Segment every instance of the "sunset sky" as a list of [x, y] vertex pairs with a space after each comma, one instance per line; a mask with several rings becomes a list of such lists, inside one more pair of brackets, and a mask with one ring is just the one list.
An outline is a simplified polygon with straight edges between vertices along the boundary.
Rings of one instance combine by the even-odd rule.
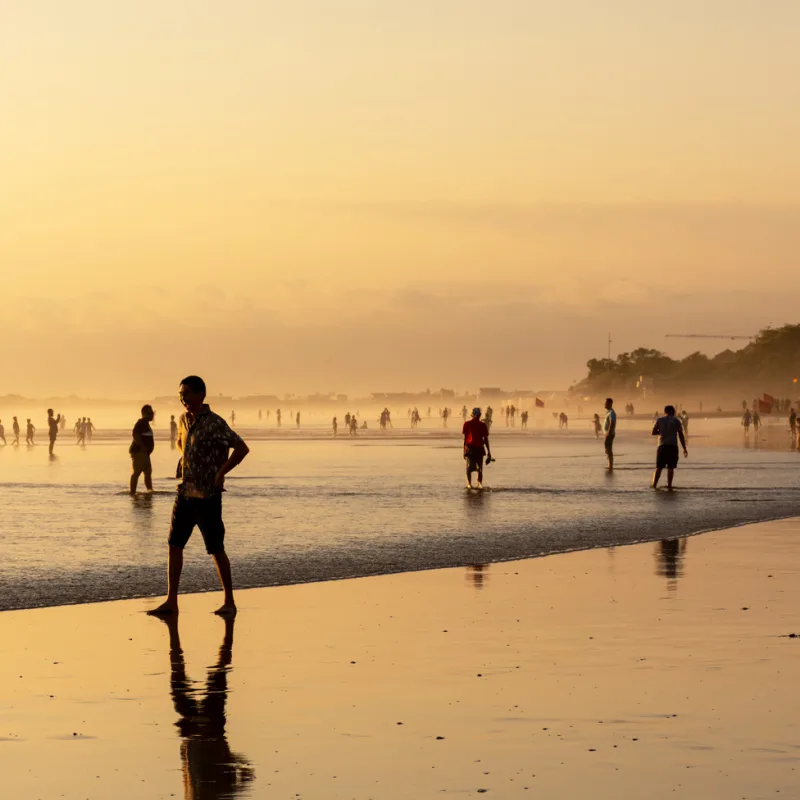
[[[584, 375], [586, 358], [605, 355], [608, 330], [616, 352], [645, 344], [683, 356], [697, 347], [692, 341], [664, 340], [665, 332], [746, 333], [797, 320], [800, 240], [800, 3], [795, 0], [676, 0], [668, 4], [633, 0], [404, 0], [235, 0], [227, 4], [208, 0], [29, 0], [0, 8], [0, 258], [4, 304], [0, 322], [5, 370], [0, 393], [122, 395], [168, 393], [184, 373], [197, 371], [223, 393], [396, 390], [405, 388], [560, 387]], [[729, 344], [712, 340], [704, 347], [711, 353]]]

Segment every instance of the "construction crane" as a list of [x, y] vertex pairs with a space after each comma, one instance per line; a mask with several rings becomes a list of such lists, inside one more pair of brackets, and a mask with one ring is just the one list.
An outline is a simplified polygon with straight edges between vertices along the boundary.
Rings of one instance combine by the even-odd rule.
[[711, 334], [666, 334], [664, 338], [694, 338], [717, 339], [737, 340], [738, 339], [751, 340], [755, 337], [751, 335], [737, 335], [721, 334], [717, 335]]

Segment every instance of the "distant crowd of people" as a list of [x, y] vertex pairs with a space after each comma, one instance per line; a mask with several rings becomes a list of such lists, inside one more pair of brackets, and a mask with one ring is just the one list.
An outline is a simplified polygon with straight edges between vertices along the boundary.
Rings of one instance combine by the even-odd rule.
[[[47, 409], [47, 421], [49, 448], [49, 455], [54, 456], [54, 447], [59, 434], [65, 430], [67, 423], [66, 417], [61, 414], [55, 415], [53, 409]], [[93, 434], [96, 429], [89, 417], [80, 417], [76, 420], [73, 430], [78, 445], [85, 445], [86, 441], [91, 441]], [[25, 425], [25, 443], [29, 448], [36, 445], [35, 437], [37, 429], [30, 418], [26, 418]], [[22, 430], [17, 416], [12, 416], [12, 446], [19, 446]], [[0, 440], [4, 445], [8, 445], [5, 432], [5, 427], [0, 418]]]

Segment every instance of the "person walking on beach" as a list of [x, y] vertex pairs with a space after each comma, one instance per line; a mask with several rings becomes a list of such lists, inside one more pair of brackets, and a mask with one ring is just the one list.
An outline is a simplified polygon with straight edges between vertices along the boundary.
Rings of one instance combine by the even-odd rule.
[[54, 447], [59, 431], [59, 424], [62, 416], [59, 413], [58, 417], [54, 417], [54, 412], [52, 408], [48, 409], [47, 408], [49, 436], [49, 455], [54, 456]]
[[489, 441], [489, 428], [481, 419], [481, 409], [477, 407], [472, 409], [472, 418], [463, 424], [462, 433], [464, 437], [463, 454], [466, 464], [466, 487], [472, 490], [471, 474], [477, 471], [477, 485], [473, 488], [482, 489], [484, 455], [487, 455], [487, 464], [492, 460]]
[[752, 423], [752, 417], [749, 409], [746, 409], [742, 418], [742, 423], [744, 430], [745, 436], [749, 436], [751, 421]]
[[0, 420], [0, 439], [2, 439], [3, 445], [7, 445], [4, 426], [2, 424], [2, 420]]
[[593, 423], [596, 439], [599, 439], [602, 430], [602, 426], [599, 415], [600, 414], [594, 413]]
[[230, 561], [224, 547], [225, 527], [222, 518], [222, 497], [225, 476], [247, 456], [249, 448], [239, 435], [232, 430], [223, 418], [213, 412], [205, 402], [206, 384], [199, 376], [191, 375], [181, 381], [179, 392], [181, 402], [186, 410], [179, 422], [178, 448], [181, 452], [181, 481], [173, 509], [168, 545], [168, 594], [164, 603], [147, 613], [157, 616], [178, 614], [178, 592], [183, 563], [183, 551], [196, 525], [200, 530], [208, 553], [214, 559], [224, 594], [223, 605], [214, 612], [222, 616], [235, 616], [237, 608], [234, 601]]
[[790, 433], [793, 441], [795, 440], [797, 432], [797, 415], [794, 408], [791, 407], [789, 417]]
[[139, 477], [143, 474], [145, 486], [148, 492], [153, 492], [152, 477], [151, 455], [154, 449], [154, 438], [151, 424], [155, 415], [153, 408], [149, 404], [143, 406], [141, 410], [141, 417], [135, 424], [132, 431], [132, 442], [129, 448], [129, 453], [132, 459], [132, 471], [129, 487], [131, 496], [136, 494]]
[[92, 419], [87, 417], [86, 426], [86, 438], [90, 441], [92, 440], [93, 434], [96, 429], [91, 420]]
[[333, 436], [336, 437], [338, 436], [338, 423], [337, 418], [335, 415], [332, 420], [332, 428]]
[[614, 458], [613, 447], [616, 431], [617, 416], [613, 406], [613, 399], [608, 397], [605, 402], [606, 415], [603, 426], [604, 438], [604, 447], [608, 462], [608, 472], [613, 471], [614, 465]]
[[77, 444], [85, 446], [85, 441], [87, 429], [87, 421], [85, 417], [80, 419], [78, 426], [78, 433]]
[[652, 488], [657, 489], [663, 469], [667, 468], [668, 490], [672, 490], [673, 484], [674, 471], [677, 467], [679, 458], [678, 441], [682, 447], [684, 458], [688, 457], [688, 453], [681, 420], [675, 416], [675, 408], [671, 405], [667, 405], [664, 410], [666, 415], [657, 420], [652, 431], [652, 435], [659, 436], [659, 442], [656, 459], [656, 469], [653, 476]]
[[297, 429], [300, 429], [300, 423], [301, 415], [299, 411], [296, 414], [296, 425]]
[[170, 421], [170, 445], [171, 449], [175, 449], [177, 441], [178, 433], [178, 426], [175, 420], [175, 416], [171, 414]]
[[13, 418], [12, 431], [14, 436], [14, 440], [12, 444], [15, 446], [19, 446], [20, 427], [18, 419], [15, 415]]
[[34, 443], [35, 426], [34, 426], [29, 418], [26, 421], [26, 445], [33, 445]]

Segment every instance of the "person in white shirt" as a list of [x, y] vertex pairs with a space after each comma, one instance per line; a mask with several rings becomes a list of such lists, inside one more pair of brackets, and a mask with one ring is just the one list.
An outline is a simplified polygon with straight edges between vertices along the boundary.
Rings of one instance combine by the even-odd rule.
[[614, 461], [613, 446], [616, 430], [616, 413], [613, 407], [613, 398], [607, 398], [605, 404], [606, 414], [603, 427], [604, 435], [604, 446], [608, 461], [608, 472], [613, 471]]

